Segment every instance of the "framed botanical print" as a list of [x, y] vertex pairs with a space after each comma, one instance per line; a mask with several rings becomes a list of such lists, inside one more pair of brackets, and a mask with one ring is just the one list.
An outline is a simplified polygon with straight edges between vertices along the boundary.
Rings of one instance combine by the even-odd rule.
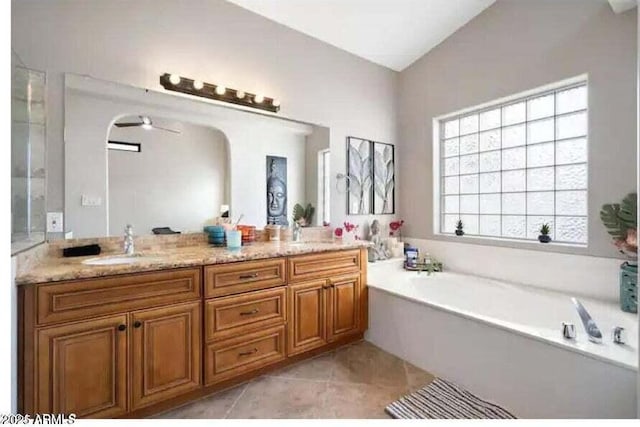
[[395, 154], [394, 145], [385, 143], [373, 142], [372, 145], [373, 169], [373, 214], [395, 214]]
[[372, 141], [354, 137], [347, 137], [347, 159], [348, 171], [347, 178], [348, 182], [347, 203], [347, 213], [350, 215], [367, 215], [373, 212], [372, 158]]

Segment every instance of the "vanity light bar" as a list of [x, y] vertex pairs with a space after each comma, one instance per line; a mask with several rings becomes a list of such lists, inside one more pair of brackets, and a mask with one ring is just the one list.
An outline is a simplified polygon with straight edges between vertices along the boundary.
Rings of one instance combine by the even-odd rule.
[[227, 88], [221, 85], [217, 85], [187, 78], [173, 74], [166, 73], [160, 76], [160, 84], [167, 90], [174, 91], [187, 94], [211, 99], [245, 106], [272, 112], [278, 112], [280, 108], [280, 102], [276, 99], [271, 98], [234, 89]]

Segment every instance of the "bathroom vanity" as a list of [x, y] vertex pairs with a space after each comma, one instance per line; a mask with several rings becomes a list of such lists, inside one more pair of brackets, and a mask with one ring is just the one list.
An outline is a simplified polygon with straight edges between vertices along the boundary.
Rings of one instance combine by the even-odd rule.
[[78, 260], [52, 259], [19, 279], [19, 344], [20, 350], [19, 413], [74, 413], [79, 417], [113, 418], [147, 416], [249, 379], [269, 371], [361, 338], [367, 326], [366, 249], [362, 244], [310, 243], [282, 244], [259, 243], [237, 254], [211, 247], [174, 249], [149, 261], [124, 265], [88, 266]]

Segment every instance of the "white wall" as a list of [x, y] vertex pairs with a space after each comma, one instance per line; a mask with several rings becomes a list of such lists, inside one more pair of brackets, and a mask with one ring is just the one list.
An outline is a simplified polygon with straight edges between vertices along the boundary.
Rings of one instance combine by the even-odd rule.
[[544, 288], [578, 296], [585, 296], [610, 301], [615, 303], [619, 302], [619, 278], [620, 261], [614, 258], [585, 256], [559, 253], [553, 254], [532, 250], [501, 247], [497, 247], [422, 239], [406, 239], [407, 242], [419, 248], [422, 254], [428, 254], [443, 263], [445, 269], [514, 283]]
[[[224, 134], [216, 129], [184, 123], [161, 121], [159, 117], [152, 117], [154, 125], [182, 130], [179, 134], [156, 129], [146, 130], [139, 127], [122, 128], [112, 127], [108, 140], [141, 143], [141, 152], [108, 150], [108, 219], [109, 235], [121, 236], [127, 224], [132, 224], [135, 234], [152, 234], [152, 228], [167, 226], [176, 231], [189, 232], [200, 232], [205, 223], [220, 215], [220, 205], [229, 203], [225, 194], [227, 178], [227, 143]], [[92, 160], [86, 159], [85, 165], [91, 167]], [[76, 209], [92, 209], [76, 205]], [[139, 117], [135, 116], [130, 121], [138, 121]]]
[[[65, 209], [66, 227], [76, 238], [108, 235], [106, 203], [95, 207], [80, 207], [82, 194], [107, 200], [107, 157], [106, 142], [108, 133], [116, 119], [126, 116], [136, 115], [143, 111], [151, 117], [159, 117], [219, 129], [228, 141], [229, 187], [229, 201], [232, 216], [236, 218], [244, 213], [243, 222], [261, 227], [266, 224], [266, 154], [288, 157], [288, 192], [290, 200], [304, 199], [305, 179], [305, 137], [314, 131], [313, 126], [224, 107], [217, 104], [161, 92], [151, 91], [110, 82], [70, 74], [66, 76], [65, 107]], [[289, 216], [294, 205], [289, 205]]]
[[[61, 210], [64, 206], [63, 98], [64, 94], [63, 73], [71, 72], [152, 89], [161, 89], [158, 76], [168, 71], [231, 87], [278, 97], [282, 102], [281, 116], [329, 127], [333, 174], [346, 170], [346, 136], [355, 135], [391, 143], [396, 143], [396, 92], [397, 73], [359, 58], [222, 0], [192, 0], [187, 3], [173, 0], [92, 0], [56, 0], [44, 2], [37, 0], [13, 0], [12, 5], [12, 46], [27, 66], [47, 71], [48, 79], [48, 210]], [[332, 216], [334, 224], [342, 222], [346, 216], [346, 196], [336, 193], [332, 201]], [[351, 220], [360, 221], [364, 217], [355, 217]]]
[[432, 118], [544, 85], [587, 73], [589, 80], [589, 175], [588, 225], [589, 247], [583, 251], [572, 248], [549, 245], [531, 245], [532, 249], [613, 257], [618, 255], [598, 217], [601, 204], [615, 202], [635, 189], [636, 165], [636, 9], [618, 15], [613, 13], [606, 0], [539, 0], [534, 2], [499, 0], [401, 73], [400, 80], [398, 117], [402, 150], [398, 151], [399, 168], [403, 173], [400, 198], [401, 215], [407, 222], [406, 235], [425, 239], [440, 238], [433, 233], [432, 172]]

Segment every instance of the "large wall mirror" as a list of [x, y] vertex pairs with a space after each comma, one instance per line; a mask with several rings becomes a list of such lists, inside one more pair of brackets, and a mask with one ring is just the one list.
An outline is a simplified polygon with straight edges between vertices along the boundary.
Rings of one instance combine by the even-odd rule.
[[211, 223], [225, 212], [234, 220], [243, 215], [242, 222], [262, 228], [268, 223], [291, 224], [294, 206], [311, 204], [317, 209], [310, 225], [317, 226], [329, 223], [329, 176], [329, 130], [323, 127], [235, 109], [161, 92], [155, 92], [90, 78], [67, 75], [65, 93], [65, 211], [67, 236], [75, 238], [121, 236], [129, 223], [137, 236], [173, 232], [201, 232], [204, 225]]
[[107, 156], [108, 234], [112, 236], [121, 235], [127, 224], [133, 224], [138, 234], [150, 234], [155, 230], [187, 232], [200, 231], [205, 223], [212, 221], [220, 212], [222, 206], [229, 205], [227, 140], [224, 133], [214, 128], [141, 114], [134, 116], [126, 116], [117, 120], [110, 130], [107, 144], [108, 152]]

